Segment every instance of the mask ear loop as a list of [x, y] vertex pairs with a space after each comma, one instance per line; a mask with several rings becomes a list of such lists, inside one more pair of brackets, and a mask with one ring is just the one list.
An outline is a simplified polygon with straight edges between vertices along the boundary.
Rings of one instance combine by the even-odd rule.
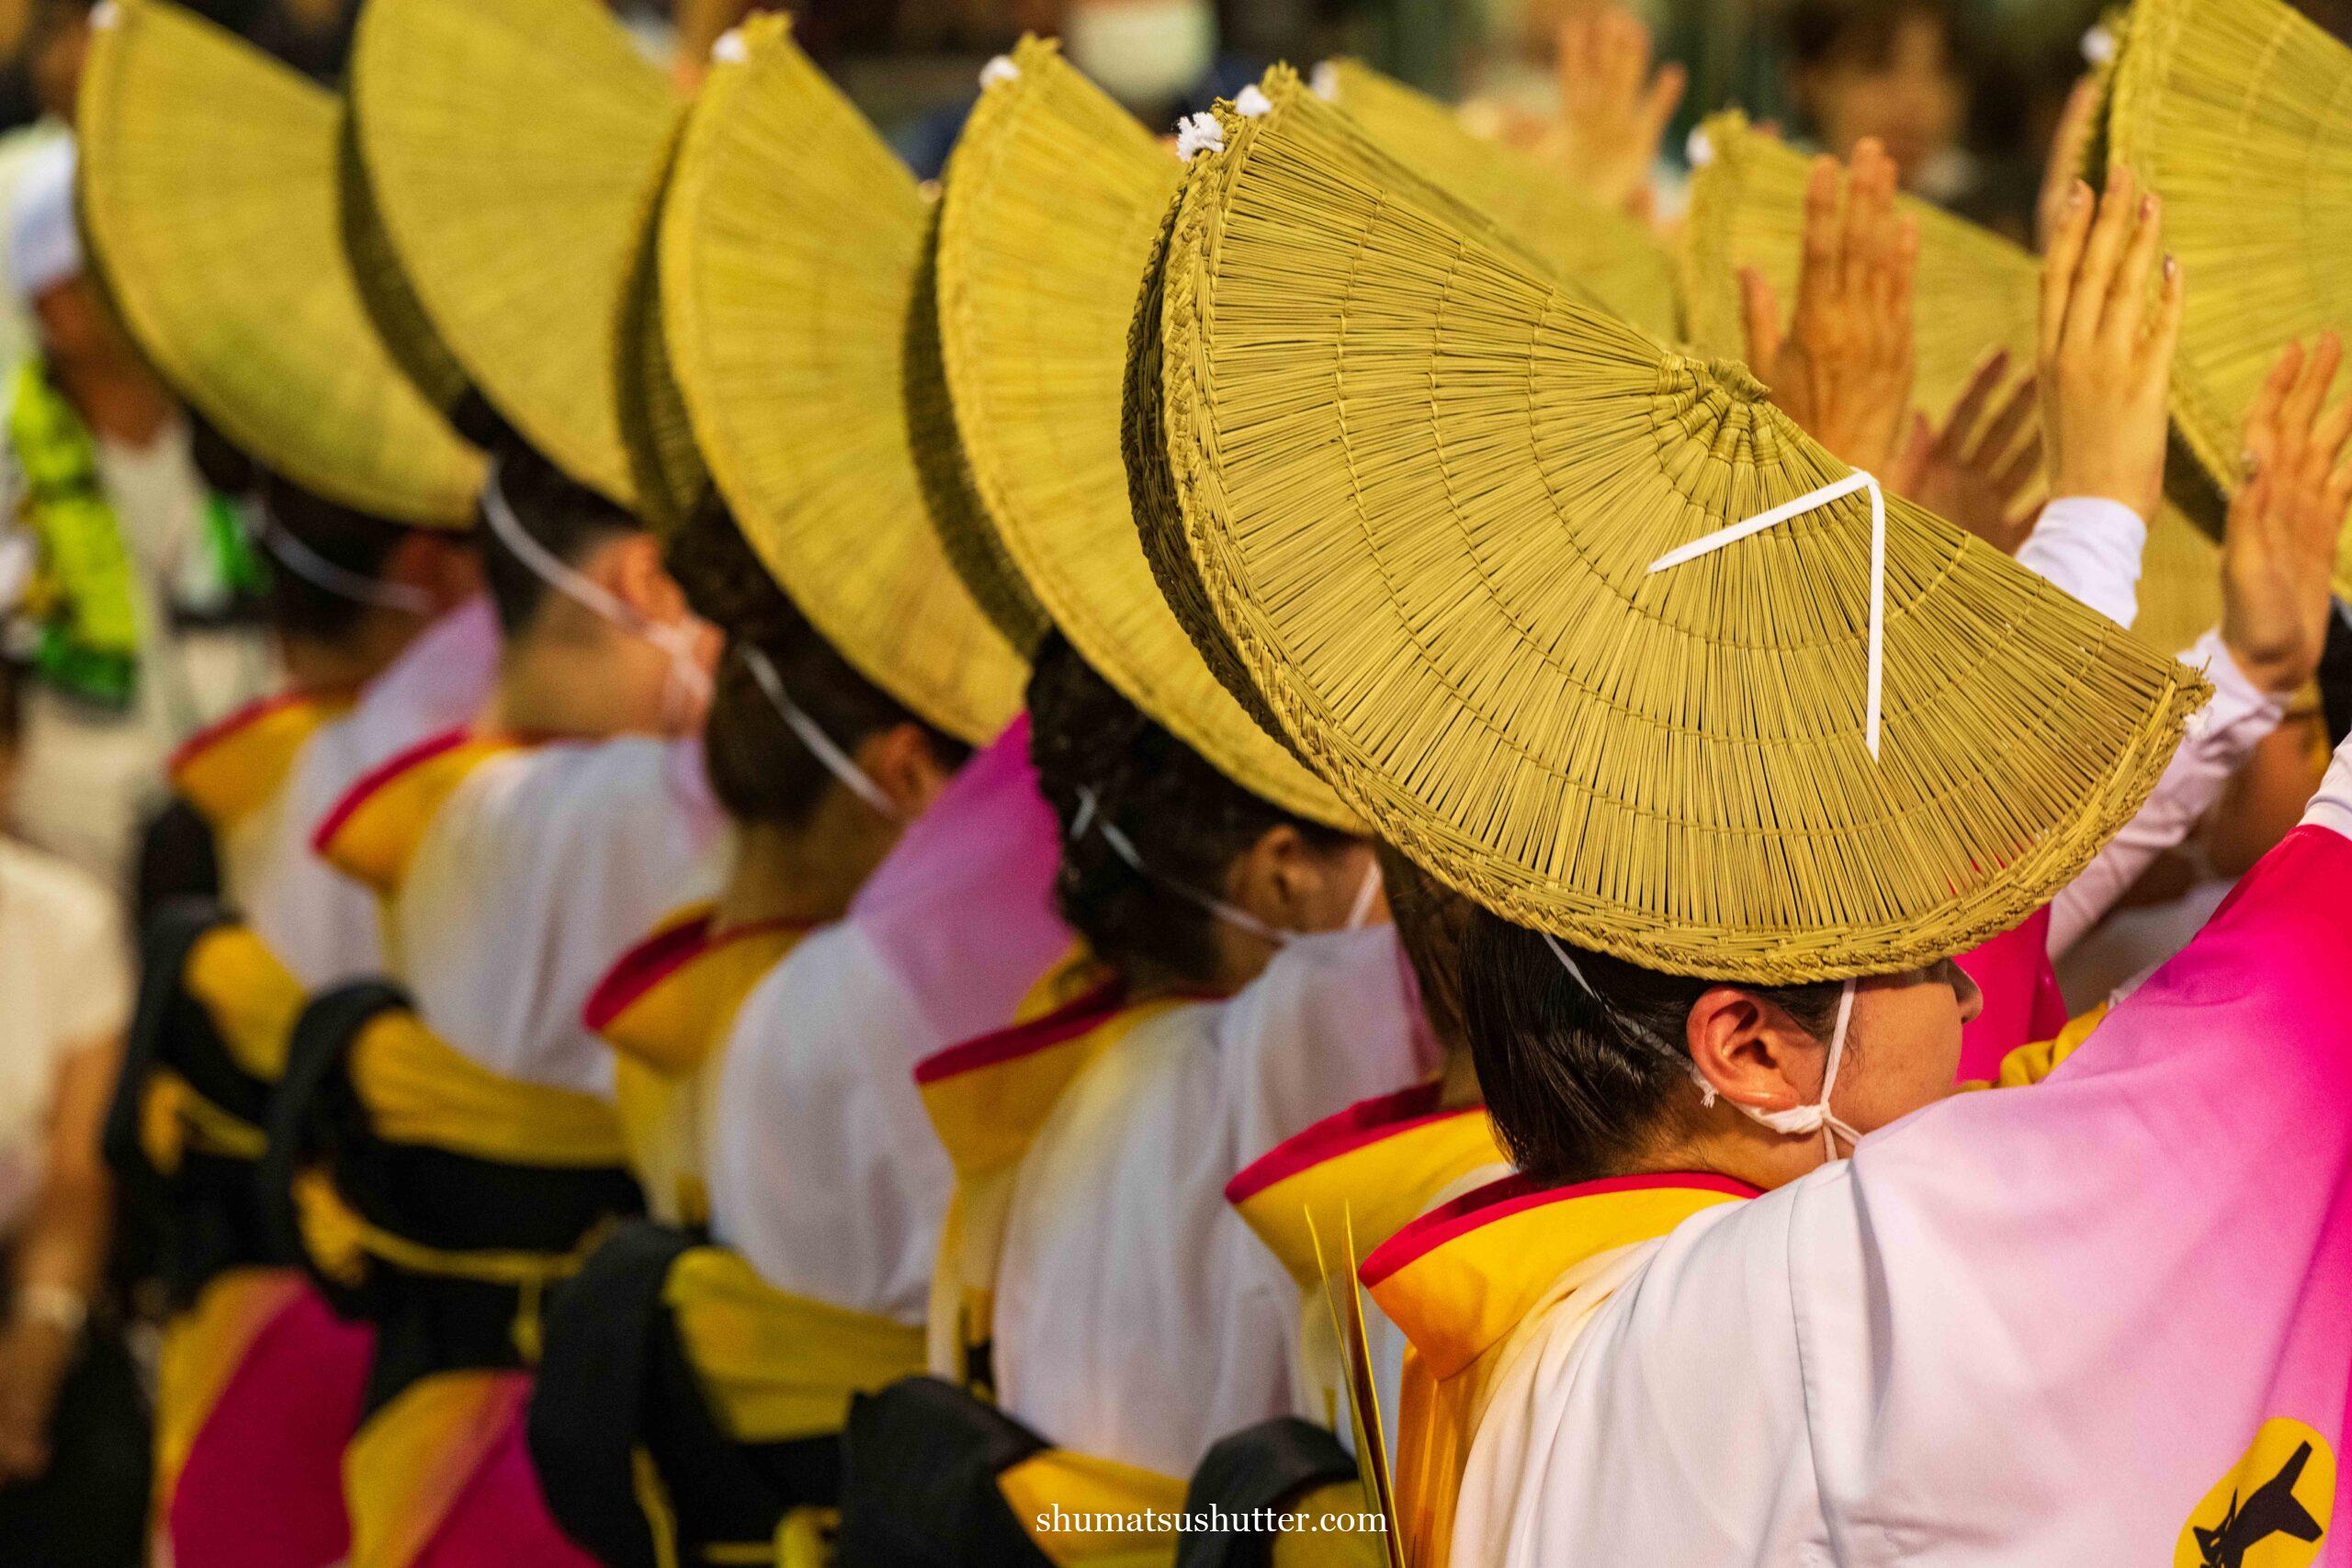
[[1114, 855], [1135, 873], [1219, 920], [1279, 947], [1287, 944], [1296, 933], [1279, 929], [1228, 902], [1156, 872], [1147, 865], [1130, 839], [1100, 813], [1098, 798], [1091, 789], [1079, 791], [1080, 810], [1069, 831], [1072, 842], [1081, 839], [1091, 830], [1099, 833]]
[[[1804, 1136], [1819, 1131], [1827, 1160], [1839, 1158], [1835, 1139], [1842, 1135], [1849, 1145], [1858, 1145], [1862, 1135], [1830, 1111], [1830, 1102], [1847, 1043], [1858, 980], [1844, 982], [1826, 1058], [1822, 1089], [1815, 1103], [1770, 1112], [1735, 1103], [1735, 1109], [1757, 1122], [1784, 1135]], [[1550, 932], [1539, 932], [1556, 961], [1596, 1005], [1614, 1017], [1616, 1010], [1595, 988], [1571, 953]], [[1703, 1107], [1712, 1108], [1721, 1096], [1693, 1060], [1677, 1052], [1700, 1091]]]
[[413, 585], [381, 581], [345, 568], [325, 558], [287, 528], [266, 503], [257, 506], [260, 541], [276, 565], [319, 589], [350, 602], [423, 618], [432, 616], [435, 607], [430, 595]]
[[696, 705], [707, 706], [711, 694], [712, 681], [695, 656], [691, 633], [684, 626], [652, 622], [602, 586], [559, 558], [528, 534], [503, 494], [499, 465], [492, 463], [481, 499], [485, 519], [503, 545], [543, 582], [620, 629], [663, 651], [671, 660], [671, 683]]
[[1379, 862], [1376, 858], [1369, 864], [1353, 903], [1344, 929], [1350, 931], [1361, 930], [1370, 922], [1373, 909], [1384, 888], [1384, 878]]
[[841, 784], [887, 820], [899, 820], [902, 816], [893, 799], [802, 709], [792, 702], [774, 663], [763, 650], [745, 641], [738, 644], [738, 654], [776, 713], [805, 749]]

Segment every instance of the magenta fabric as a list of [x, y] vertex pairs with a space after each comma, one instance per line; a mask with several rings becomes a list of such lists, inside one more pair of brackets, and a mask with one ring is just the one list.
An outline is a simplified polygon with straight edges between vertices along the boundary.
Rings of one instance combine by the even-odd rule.
[[596, 1561], [562, 1535], [547, 1505], [525, 1443], [528, 1400], [517, 1400], [510, 1422], [448, 1511], [441, 1529], [415, 1560], [413, 1568], [596, 1568]]
[[2068, 1021], [2068, 1013], [2048, 951], [2051, 914], [2046, 906], [2019, 926], [1960, 956], [1958, 962], [1983, 991], [1984, 1004], [1980, 1016], [1965, 1027], [1959, 1077], [1962, 1081], [1989, 1080], [1997, 1076], [2004, 1056], [2024, 1045], [2054, 1038]]

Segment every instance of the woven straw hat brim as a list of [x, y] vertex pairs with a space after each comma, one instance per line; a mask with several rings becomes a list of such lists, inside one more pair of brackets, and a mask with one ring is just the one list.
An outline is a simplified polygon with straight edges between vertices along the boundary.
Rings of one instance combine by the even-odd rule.
[[1675, 356], [1431, 213], [1408, 172], [1362, 153], [1307, 95], [1289, 94], [1261, 118], [1225, 115], [1226, 150], [1196, 159], [1187, 177], [1204, 195], [1171, 242], [1164, 285], [1163, 418], [1190, 548], [1218, 619], [1300, 749], [1382, 835], [1444, 882], [1507, 918], [1658, 969], [1763, 984], [1912, 969], [2012, 927], [2072, 879], [2147, 795], [2206, 689], [2200, 680], [1995, 551], [1895, 499], [1887, 503], [1883, 750], [1875, 761], [1863, 743], [1871, 557], [1869, 498], [1856, 494], [1660, 574], [1648, 570], [1661, 555], [1846, 476], [1735, 367]]
[[94, 34], [78, 110], [82, 211], [109, 293], [144, 351], [180, 392], [252, 457], [309, 491], [361, 512], [412, 525], [458, 527], [469, 524], [483, 466], [396, 367], [364, 308], [342, 248], [337, 188], [340, 107], [334, 96], [216, 26], [161, 0], [126, 0]]
[[572, 478], [632, 508], [637, 489], [619, 426], [616, 339], [641, 220], [665, 165], [683, 106], [674, 90], [597, 0], [371, 0], [362, 10], [351, 63], [352, 93], [368, 188], [394, 253], [437, 337], [500, 414]]
[[[2112, 164], [2128, 168], [2164, 198], [2165, 242], [2191, 282], [2174, 379], [2174, 411], [2178, 433], [2221, 491], [2233, 492], [2243, 477], [2244, 421], [2284, 345], [2330, 330], [2352, 334], [2352, 277], [2339, 263], [2352, 241], [2352, 51], [2288, 6], [2271, 0], [2144, 0], [2134, 11], [2112, 94], [2109, 134]], [[2338, 592], [2352, 592], [2352, 528], [2347, 528], [2334, 578]]]
[[1082, 658], [1135, 705], [1236, 783], [1292, 814], [1333, 826], [1356, 825], [1329, 789], [1239, 705], [1203, 661], [1158, 586], [1136, 529], [1121, 446], [1123, 395], [1136, 295], [1181, 177], [1181, 165], [1133, 117], [1062, 60], [1053, 45], [1030, 39], [1012, 56], [1016, 73], [991, 83], [971, 114], [948, 166], [940, 239], [940, 319], [945, 369], [975, 484], [1001, 540], [1041, 604]]
[[1588, 196], [1562, 174], [1526, 152], [1473, 134], [1451, 107], [1354, 60], [1335, 60], [1317, 70], [1316, 83], [1386, 154], [1431, 183], [1468, 202], [1532, 249], [1564, 277], [1585, 288], [1600, 304], [1662, 342], [1676, 342], [1683, 330], [1681, 293], [1671, 253], [1645, 224]]
[[694, 437], [691, 423], [669, 361], [667, 336], [661, 310], [658, 253], [661, 212], [666, 200], [669, 181], [667, 164], [639, 220], [615, 343], [618, 420], [641, 514], [657, 534], [666, 536], [682, 525], [710, 491], [711, 480]]
[[907, 327], [914, 309], [926, 210], [911, 176], [842, 96], [792, 43], [781, 17], [748, 23], [740, 56], [716, 66], [694, 110], [673, 174], [660, 243], [663, 312], [672, 362], [702, 450], [745, 536], [812, 624], [861, 672], [924, 719], [969, 742], [992, 739], [1019, 709], [1026, 667], [966, 589], [926, 513], [902, 386]]
[[[1746, 346], [1737, 276], [1747, 265], [1761, 269], [1783, 302], [1794, 299], [1802, 254], [1804, 202], [1813, 161], [1732, 113], [1712, 118], [1701, 130], [1710, 157], [1695, 175], [1685, 233], [1683, 262], [1698, 352], [1727, 359], [1744, 357]], [[1986, 352], [2006, 347], [2013, 376], [2034, 364], [2038, 354], [2041, 264], [2013, 242], [1930, 205], [1905, 197], [1902, 209], [1919, 223], [1920, 244], [1915, 301], [1917, 403], [1938, 422], [1948, 415]], [[2150, 547], [2143, 567], [2142, 616], [2132, 629], [2162, 652], [2177, 652], [2218, 618], [2220, 603], [2217, 552], [2196, 530], [2218, 534], [2222, 513], [2207, 505], [2188, 513], [2170, 501], [2150, 523]]]
[[1004, 544], [978, 493], [954, 410], [941, 341], [938, 288], [938, 241], [942, 202], [930, 203], [905, 345], [904, 385], [910, 430], [925, 502], [949, 558], [974, 598], [1009, 643], [1026, 658], [1032, 657], [1053, 626]]
[[403, 271], [376, 207], [358, 145], [356, 116], [346, 108], [340, 118], [338, 142], [339, 217], [345, 251], [360, 299], [387, 351], [430, 403], [447, 415], [457, 411], [471, 390], [467, 374], [439, 338]]

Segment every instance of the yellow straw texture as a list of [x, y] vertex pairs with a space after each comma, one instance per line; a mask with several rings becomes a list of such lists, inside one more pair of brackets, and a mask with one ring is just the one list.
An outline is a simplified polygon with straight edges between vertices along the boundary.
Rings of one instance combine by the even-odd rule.
[[637, 228], [615, 343], [618, 419], [642, 517], [664, 536], [684, 524], [710, 490], [710, 479], [695, 439], [688, 414], [670, 365], [666, 333], [661, 310], [658, 255], [659, 222], [668, 188], [667, 161], [661, 182], [652, 189]]
[[1647, 225], [1588, 196], [1563, 175], [1521, 150], [1473, 134], [1452, 108], [1354, 60], [1337, 60], [1317, 70], [1317, 82], [1384, 152], [1424, 178], [1466, 200], [1529, 246], [1565, 277], [1588, 290], [1602, 306], [1663, 342], [1676, 342], [1682, 331], [1680, 295], [1672, 255]]
[[[2232, 492], [2242, 479], [2243, 424], [2258, 389], [2287, 343], [2331, 330], [2352, 334], [2352, 277], [2342, 263], [2352, 231], [2352, 51], [2276, 0], [2145, 0], [2135, 9], [2113, 92], [2109, 135], [2113, 164], [2129, 168], [2165, 198], [2165, 240], [2189, 278], [2188, 310], [2175, 375], [2174, 408], [2177, 428], [2221, 490]], [[2352, 530], [2347, 530], [2335, 572], [2338, 592], [2352, 592]]]
[[744, 27], [741, 57], [717, 64], [697, 100], [673, 174], [660, 239], [662, 308], [673, 368], [704, 454], [748, 539], [811, 622], [855, 668], [929, 722], [970, 742], [993, 738], [1019, 709], [1026, 667], [966, 589], [926, 513], [902, 386], [907, 326], [915, 305], [926, 209], [911, 177], [852, 106], [792, 42], [782, 17], [760, 17]]
[[388, 352], [431, 404], [447, 414], [456, 411], [470, 390], [470, 380], [436, 333], [401, 267], [369, 188], [357, 139], [356, 118], [347, 107], [339, 118], [338, 155], [339, 217], [345, 255], [362, 302]]
[[1888, 500], [1883, 755], [1863, 745], [1871, 574], [1869, 499], [1855, 494], [1660, 574], [1647, 570], [1663, 554], [1846, 476], [1737, 367], [1673, 355], [1433, 211], [1408, 173], [1365, 151], [1292, 91], [1257, 119], [1223, 113], [1226, 150], [1195, 159], [1165, 269], [1161, 410], [1190, 550], [1218, 619], [1301, 750], [1379, 832], [1442, 879], [1503, 916], [1661, 969], [1758, 982], [1798, 982], [1904, 970], [1958, 952], [2015, 924], [2075, 876], [2154, 786], [2204, 684], [1999, 553], [1898, 500]]
[[481, 478], [481, 458], [453, 433], [394, 363], [364, 309], [343, 250], [337, 193], [340, 107], [333, 96], [214, 25], [162, 0], [126, 0], [95, 33], [79, 106], [83, 211], [107, 286], [146, 354], [192, 403], [256, 460], [315, 493], [363, 512], [413, 525], [465, 526]]
[[987, 87], [948, 166], [939, 258], [941, 336], [947, 375], [975, 484], [1003, 543], [1039, 601], [1080, 654], [1136, 706], [1237, 783], [1294, 814], [1337, 826], [1354, 822], [1328, 787], [1241, 708], [1202, 660], [1155, 581], [1132, 514], [1121, 440], [1123, 387], [1136, 296], [1182, 168], [1127, 112], [1064, 62], [1054, 45], [1028, 39], [1012, 57], [1016, 73]]
[[352, 92], [368, 188], [399, 262], [438, 336], [498, 412], [573, 478], [631, 507], [638, 491], [619, 426], [616, 339], [639, 226], [664, 165], [682, 108], [674, 91], [597, 0], [372, 0], [362, 10], [351, 66]]

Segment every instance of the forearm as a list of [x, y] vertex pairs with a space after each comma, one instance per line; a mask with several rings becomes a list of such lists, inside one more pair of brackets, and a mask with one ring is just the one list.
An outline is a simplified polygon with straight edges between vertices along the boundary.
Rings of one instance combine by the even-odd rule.
[[112, 1188], [104, 1170], [94, 1168], [65, 1177], [52, 1176], [40, 1192], [15, 1250], [11, 1283], [15, 1291], [69, 1291], [85, 1301], [97, 1292], [112, 1237]]
[[2205, 671], [2216, 688], [2214, 699], [2191, 720], [2189, 732], [2143, 806], [2083, 873], [2052, 901], [2050, 949], [2053, 956], [2064, 954], [2105, 915], [2158, 856], [2187, 840], [2260, 741], [2274, 730], [2286, 712], [2284, 701], [2257, 688], [2240, 670], [2216, 633], [2208, 633], [2183, 660]]
[[2128, 628], [2137, 617], [2136, 592], [2148, 531], [2143, 520], [2127, 505], [2106, 498], [2076, 496], [2052, 500], [2044, 508], [2031, 536], [2018, 550], [2016, 559], [2067, 593]]

